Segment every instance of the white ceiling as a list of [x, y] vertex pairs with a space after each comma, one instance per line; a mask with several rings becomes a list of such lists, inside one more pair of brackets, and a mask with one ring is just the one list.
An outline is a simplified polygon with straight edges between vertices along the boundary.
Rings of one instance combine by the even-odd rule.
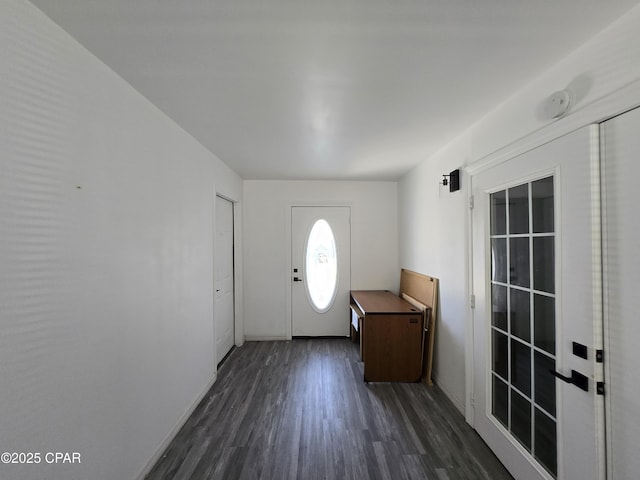
[[132, 0], [30, 0], [68, 32], [245, 179], [395, 179], [434, 152], [546, 68], [551, 66], [637, 4], [638, 0]]

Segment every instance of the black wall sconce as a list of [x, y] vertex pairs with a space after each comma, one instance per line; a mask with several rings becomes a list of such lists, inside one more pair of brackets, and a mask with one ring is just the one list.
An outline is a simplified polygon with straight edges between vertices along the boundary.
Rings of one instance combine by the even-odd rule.
[[443, 179], [441, 185], [445, 186], [449, 185], [449, 191], [454, 192], [460, 190], [460, 171], [461, 170], [457, 169], [452, 171], [448, 174], [443, 174]]

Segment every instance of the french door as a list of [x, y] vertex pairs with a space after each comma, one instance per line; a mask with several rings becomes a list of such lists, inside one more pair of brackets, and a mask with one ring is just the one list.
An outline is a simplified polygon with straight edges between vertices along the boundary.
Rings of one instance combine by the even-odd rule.
[[349, 331], [350, 249], [350, 206], [296, 206], [291, 208], [291, 260], [292, 336], [347, 336]]
[[640, 109], [635, 109], [602, 124], [603, 152], [603, 212], [605, 240], [604, 278], [606, 295], [604, 300], [607, 340], [605, 353], [607, 369], [606, 394], [607, 398], [608, 468], [609, 478], [614, 480], [638, 478], [640, 470], [640, 456], [637, 451], [640, 440], [640, 358], [638, 354], [638, 341], [640, 337], [640, 324], [637, 317], [640, 310], [640, 296], [637, 289], [640, 284], [640, 225], [637, 207], [637, 179], [640, 174]]
[[501, 164], [474, 174], [471, 180], [475, 206], [472, 215], [474, 321], [474, 427], [517, 480], [550, 479], [601, 479], [604, 471], [603, 403], [597, 392], [597, 377], [602, 370], [595, 357], [602, 344], [601, 292], [598, 267], [600, 263], [598, 127], [586, 127]]

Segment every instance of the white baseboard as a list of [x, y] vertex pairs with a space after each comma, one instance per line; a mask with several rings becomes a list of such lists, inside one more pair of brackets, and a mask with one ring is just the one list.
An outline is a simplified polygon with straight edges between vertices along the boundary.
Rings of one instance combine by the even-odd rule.
[[464, 402], [452, 395], [450, 391], [445, 387], [440, 382], [438, 378], [434, 376], [433, 379], [434, 382], [438, 387], [445, 395], [464, 416], [465, 414], [465, 409]]
[[255, 336], [249, 335], [245, 335], [245, 342], [248, 341], [278, 341], [288, 340], [290, 339], [285, 336], [260, 336], [262, 335]]
[[195, 410], [217, 379], [217, 372], [204, 389], [196, 398], [192, 405], [188, 408], [159, 446], [156, 451], [143, 468], [140, 473], [136, 476], [136, 480], [144, 480], [144, 478], [151, 470], [155, 465], [171, 442]]

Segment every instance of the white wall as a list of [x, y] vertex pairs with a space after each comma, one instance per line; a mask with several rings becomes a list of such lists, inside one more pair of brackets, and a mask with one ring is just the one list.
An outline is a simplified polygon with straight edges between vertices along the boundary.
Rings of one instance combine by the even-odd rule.
[[457, 162], [460, 157], [455, 156], [447, 162], [447, 158], [435, 164], [425, 162], [405, 177], [399, 185], [400, 266], [439, 278], [440, 282], [440, 305], [436, 328], [436, 338], [434, 350], [434, 380], [461, 409], [463, 404], [465, 369], [465, 323], [467, 304], [466, 294], [467, 260], [465, 248], [467, 199], [464, 190], [450, 193], [448, 187], [440, 186], [442, 175], [461, 166]]
[[[340, 204], [351, 205], [351, 289], [389, 289], [397, 292], [399, 285], [397, 218], [397, 182], [269, 181], [244, 181], [244, 268], [244, 308], [245, 334], [247, 339], [287, 339], [289, 290], [291, 285], [287, 246], [290, 242], [287, 231], [287, 222], [291, 204]], [[345, 312], [345, 323], [349, 313]]]
[[216, 191], [237, 200], [243, 196], [241, 179], [30, 4], [22, 0], [0, 1], [0, 360], [0, 450], [12, 452], [80, 452], [81, 465], [0, 465], [0, 479], [131, 479], [139, 475], [183, 417], [215, 378], [213, 323], [213, 204]]
[[[640, 104], [640, 7], [636, 7], [573, 54], [525, 86], [438, 153], [427, 159], [402, 179], [399, 186], [400, 228], [400, 265], [441, 278], [441, 314], [436, 335], [434, 374], [436, 381], [461, 410], [470, 409], [465, 388], [470, 379], [465, 376], [465, 345], [470, 348], [468, 332], [471, 320], [468, 281], [468, 185], [469, 173], [484, 166], [507, 159], [592, 122], [596, 122]], [[568, 87], [575, 91], [576, 101], [569, 115], [553, 122], [543, 117], [543, 102], [554, 92]], [[437, 186], [442, 174], [467, 165], [470, 171], [463, 172], [462, 191], [450, 194], [445, 188]]]

